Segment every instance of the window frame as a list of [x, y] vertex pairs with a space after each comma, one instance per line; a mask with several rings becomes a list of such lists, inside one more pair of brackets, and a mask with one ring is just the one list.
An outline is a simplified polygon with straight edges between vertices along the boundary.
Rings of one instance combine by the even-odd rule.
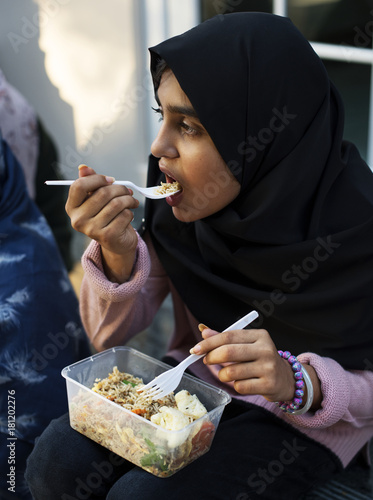
[[[344, 45], [331, 44], [309, 41], [311, 45], [320, 58], [335, 61], [341, 61], [346, 63], [363, 64], [371, 65], [369, 102], [369, 112], [367, 138], [367, 163], [373, 171], [373, 44], [371, 48], [361, 48]], [[281, 16], [287, 16], [288, 8], [288, 0], [272, 0], [272, 13]]]

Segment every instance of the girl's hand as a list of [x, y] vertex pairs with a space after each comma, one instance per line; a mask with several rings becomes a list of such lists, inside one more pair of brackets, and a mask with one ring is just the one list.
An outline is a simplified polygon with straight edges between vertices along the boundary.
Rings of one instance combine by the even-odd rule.
[[114, 281], [123, 282], [130, 276], [135, 258], [137, 243], [137, 235], [131, 224], [133, 217], [132, 209], [139, 207], [139, 201], [132, 196], [133, 192], [124, 186], [113, 185], [114, 179], [96, 174], [94, 170], [82, 164], [79, 168], [79, 178], [71, 185], [66, 205], [66, 209], [74, 229], [97, 241], [101, 246], [105, 270], [108, 277]]
[[[225, 365], [219, 372], [219, 379], [223, 382], [233, 382], [235, 390], [241, 394], [261, 395], [272, 402], [293, 400], [295, 389], [295, 381], [290, 364], [278, 355], [277, 349], [267, 331], [262, 329], [236, 330], [220, 333], [206, 328], [202, 333], [204, 340], [197, 344], [191, 351], [196, 354], [205, 354], [204, 363]], [[310, 374], [311, 367], [307, 365], [307, 370]], [[315, 393], [316, 398], [321, 397], [321, 390], [320, 395]], [[317, 375], [312, 368], [313, 375]], [[314, 403], [319, 405], [321, 401]], [[312, 377], [314, 385], [314, 376]]]

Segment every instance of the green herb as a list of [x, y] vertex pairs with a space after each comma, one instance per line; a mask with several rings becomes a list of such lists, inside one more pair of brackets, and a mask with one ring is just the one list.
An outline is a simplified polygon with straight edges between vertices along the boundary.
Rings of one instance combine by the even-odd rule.
[[149, 440], [150, 439], [145, 438], [145, 441], [149, 449], [150, 453], [145, 455], [141, 459], [141, 466], [154, 466], [158, 468], [163, 472], [168, 471], [168, 466], [163, 455], [157, 448], [154, 443]]
[[135, 387], [137, 384], [134, 383], [124, 379], [123, 381], [122, 379], [122, 383], [123, 383], [127, 385], [132, 385], [132, 387]]

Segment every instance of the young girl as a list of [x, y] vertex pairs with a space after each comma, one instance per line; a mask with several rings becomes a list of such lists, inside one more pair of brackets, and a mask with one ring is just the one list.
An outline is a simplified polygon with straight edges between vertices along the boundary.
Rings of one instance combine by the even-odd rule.
[[[110, 500], [127, 498], [268, 499], [297, 498], [347, 466], [366, 446], [373, 434], [373, 307], [373, 175], [352, 144], [343, 141], [343, 110], [341, 100], [313, 49], [288, 19], [265, 14], [244, 13], [218, 16], [151, 49], [151, 68], [162, 125], [151, 149], [148, 185], [178, 181], [182, 191], [162, 201], [147, 201], [145, 218], [140, 237], [130, 224], [138, 204], [130, 190], [82, 165], [79, 179], [71, 187], [67, 207], [73, 226], [93, 239], [83, 258], [85, 276], [81, 293], [81, 312], [86, 331], [98, 351], [121, 344], [148, 326], [168, 292], [172, 294], [176, 328], [169, 345], [168, 359], [178, 363], [192, 351], [206, 356], [189, 368], [195, 375], [229, 392], [234, 399], [226, 408], [209, 452], [168, 479], [157, 478], [119, 458], [70, 428], [67, 416], [54, 422], [41, 437], [30, 460], [27, 476], [36, 499], [106, 498]], [[248, 329], [219, 333], [253, 308], [262, 314]], [[96, 481], [90, 480], [103, 462], [109, 465]], [[294, 372], [305, 376], [306, 385], [295, 383]], [[209, 326], [201, 338], [197, 326], [199, 321]]]

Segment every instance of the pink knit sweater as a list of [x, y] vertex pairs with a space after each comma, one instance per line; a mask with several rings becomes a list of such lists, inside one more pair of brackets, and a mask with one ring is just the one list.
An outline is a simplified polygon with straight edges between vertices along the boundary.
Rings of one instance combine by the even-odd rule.
[[[95, 348], [99, 351], [126, 343], [129, 339], [149, 326], [161, 304], [168, 293], [172, 294], [174, 310], [175, 329], [169, 344], [168, 354], [180, 361], [189, 354], [189, 349], [202, 338], [197, 327], [198, 321], [190, 313], [170, 281], [157, 257], [149, 239], [145, 242], [139, 237], [136, 263], [130, 280], [121, 285], [108, 281], [103, 271], [100, 247], [94, 240], [89, 246], [82, 259], [85, 275], [82, 283], [80, 304], [82, 319], [88, 335]], [[263, 407], [285, 420], [303, 433], [326, 446], [334, 452], [345, 467], [362, 448], [367, 455], [368, 443], [373, 435], [373, 372], [368, 370], [360, 371], [346, 371], [333, 359], [321, 357], [312, 353], [303, 353], [297, 356], [301, 363], [308, 363], [314, 367], [320, 380], [323, 396], [322, 409], [299, 416], [293, 416], [283, 413], [278, 407], [261, 396], [243, 396], [236, 393], [231, 385], [221, 383], [217, 376], [218, 366], [206, 366], [200, 359], [189, 368], [195, 375], [212, 384], [221, 387], [237, 399], [245, 400]]]

